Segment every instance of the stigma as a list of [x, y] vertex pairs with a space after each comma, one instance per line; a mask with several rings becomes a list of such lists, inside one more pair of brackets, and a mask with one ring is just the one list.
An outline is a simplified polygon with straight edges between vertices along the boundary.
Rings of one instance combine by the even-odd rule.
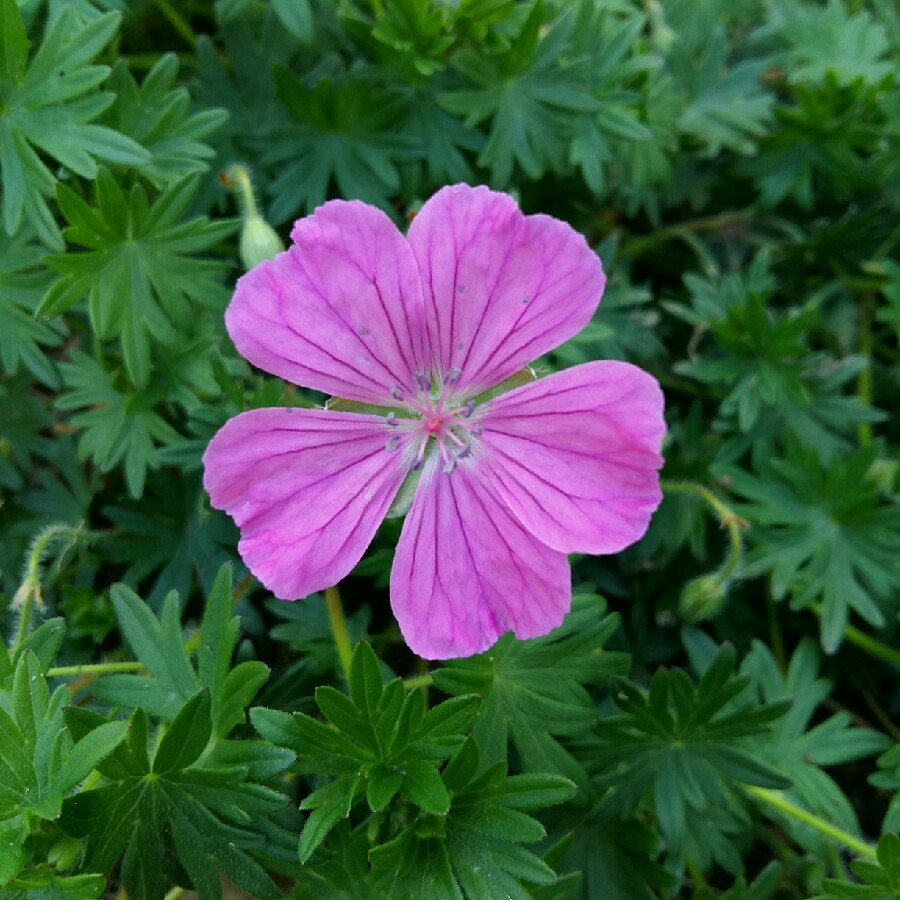
[[482, 433], [482, 427], [478, 420], [476, 402], [470, 398], [455, 396], [456, 387], [463, 373], [454, 366], [448, 372], [437, 375], [418, 372], [413, 377], [414, 391], [395, 385], [390, 386], [389, 392], [396, 405], [384, 418], [391, 431], [386, 443], [386, 449], [390, 451], [402, 450], [402, 463], [412, 470], [420, 469], [432, 455], [438, 458], [442, 472], [449, 474], [456, 468], [460, 460], [469, 459], [473, 453], [473, 439]]

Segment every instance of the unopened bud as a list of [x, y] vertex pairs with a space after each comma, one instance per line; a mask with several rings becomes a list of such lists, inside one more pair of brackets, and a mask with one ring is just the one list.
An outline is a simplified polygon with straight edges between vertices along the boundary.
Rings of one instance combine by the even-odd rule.
[[874, 461], [870, 466], [866, 474], [866, 479], [871, 483], [879, 490], [886, 493], [893, 493], [898, 474], [898, 469], [900, 469], [900, 464], [895, 460], [881, 458]]
[[708, 574], [696, 578], [688, 582], [683, 588], [678, 605], [679, 616], [684, 623], [695, 623], [713, 618], [722, 610], [727, 596], [727, 584], [718, 574]]
[[274, 257], [284, 249], [284, 245], [274, 230], [262, 217], [258, 212], [249, 170], [244, 165], [236, 164], [231, 166], [219, 176], [222, 183], [234, 192], [238, 200], [242, 216], [242, 227], [240, 241], [240, 256], [245, 269], [253, 268], [263, 261]]
[[240, 240], [240, 258], [246, 270], [253, 268], [263, 261], [272, 258], [284, 250], [283, 243], [272, 227], [259, 214], [244, 218]]

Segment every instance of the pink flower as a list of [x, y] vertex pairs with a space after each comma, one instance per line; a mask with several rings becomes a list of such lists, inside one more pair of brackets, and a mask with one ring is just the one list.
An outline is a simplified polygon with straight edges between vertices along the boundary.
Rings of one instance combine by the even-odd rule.
[[289, 408], [256, 409], [235, 417], [218, 432], [205, 453], [205, 484], [214, 506], [228, 511], [243, 532], [238, 550], [252, 572], [280, 599], [297, 599], [336, 583], [356, 566], [403, 485], [418, 480], [393, 563], [390, 588], [393, 611], [412, 651], [430, 659], [479, 653], [510, 629], [521, 639], [542, 635], [560, 624], [572, 601], [568, 552], [614, 553], [641, 538], [658, 503], [663, 397], [656, 380], [633, 365], [612, 361], [585, 363], [493, 396], [484, 394], [584, 328], [599, 303], [605, 281], [600, 261], [577, 231], [547, 215], [524, 216], [510, 196], [460, 184], [442, 189], [425, 204], [404, 238], [384, 213], [361, 202], [331, 201], [293, 226], [293, 247], [243, 276], [226, 314], [226, 325], [239, 351], [255, 366], [302, 386], [365, 404], [360, 412]]

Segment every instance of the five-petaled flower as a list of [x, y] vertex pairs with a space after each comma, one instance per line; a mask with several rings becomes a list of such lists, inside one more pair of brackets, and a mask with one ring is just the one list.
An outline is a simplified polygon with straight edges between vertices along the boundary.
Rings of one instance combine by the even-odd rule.
[[579, 233], [551, 216], [522, 214], [511, 197], [483, 188], [458, 185], [442, 189], [425, 204], [404, 237], [384, 213], [361, 202], [331, 201], [294, 225], [292, 247], [240, 279], [225, 322], [237, 349], [255, 366], [300, 385], [352, 401], [357, 410], [281, 408], [254, 409], [228, 421], [205, 453], [205, 484], [214, 506], [227, 510], [242, 530], [239, 552], [252, 572], [279, 598], [296, 599], [334, 584], [356, 566], [400, 491], [415, 490], [394, 558], [390, 587], [392, 607], [410, 649], [427, 659], [461, 656], [485, 650], [507, 630], [524, 639], [544, 634], [560, 624], [572, 600], [568, 553], [611, 554], [641, 538], [661, 497], [658, 474], [664, 429], [662, 392], [652, 376], [623, 361], [588, 362], [499, 393], [492, 390], [581, 330], [597, 308], [605, 281], [600, 261]]

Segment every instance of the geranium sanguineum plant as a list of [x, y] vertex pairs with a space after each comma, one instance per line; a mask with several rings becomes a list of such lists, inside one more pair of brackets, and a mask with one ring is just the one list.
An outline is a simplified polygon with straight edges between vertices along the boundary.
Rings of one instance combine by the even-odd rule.
[[293, 247], [240, 278], [225, 321], [237, 348], [254, 365], [291, 382], [354, 402], [329, 409], [272, 408], [251, 410], [227, 422], [205, 451], [205, 484], [214, 506], [227, 510], [242, 530], [239, 552], [251, 570], [279, 599], [297, 599], [336, 583], [357, 564], [398, 495], [413, 496], [394, 559], [390, 588], [393, 609], [410, 649], [427, 659], [462, 656], [485, 650], [506, 630], [528, 639], [558, 627], [571, 603], [571, 577], [566, 553], [615, 553], [640, 538], [660, 500], [659, 451], [664, 429], [662, 392], [654, 378], [633, 365], [616, 361], [591, 362], [523, 384], [516, 373], [584, 328], [599, 303], [605, 280], [600, 260], [577, 231], [545, 215], [524, 216], [511, 196], [458, 184], [441, 190], [425, 204], [404, 237], [384, 213], [361, 202], [331, 201], [293, 226]]

